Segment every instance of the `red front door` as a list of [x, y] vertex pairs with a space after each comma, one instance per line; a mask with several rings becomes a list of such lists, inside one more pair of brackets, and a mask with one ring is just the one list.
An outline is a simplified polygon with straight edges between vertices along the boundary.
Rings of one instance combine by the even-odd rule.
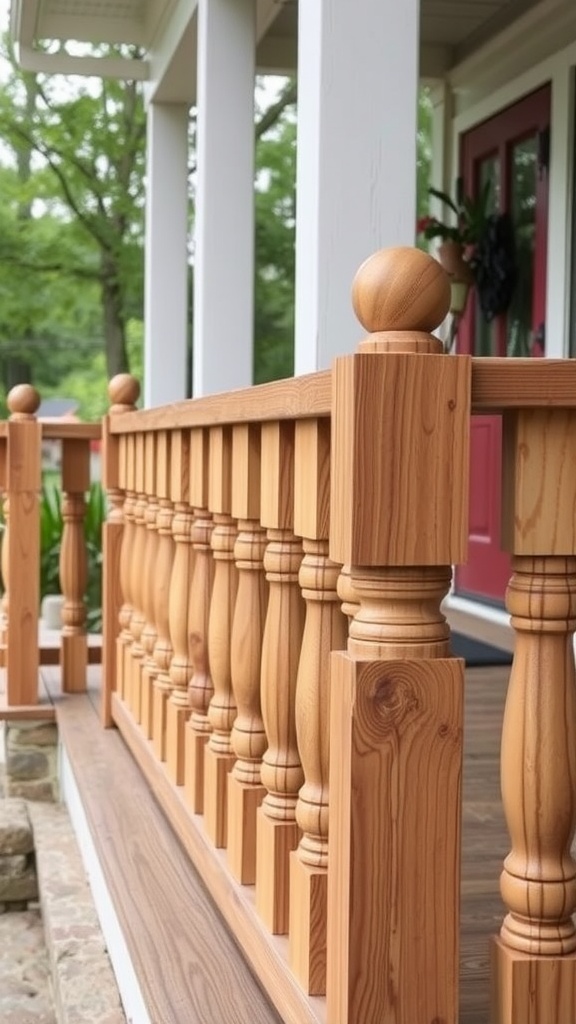
[[[509, 212], [514, 222], [518, 277], [509, 310], [488, 324], [473, 293], [458, 333], [457, 346], [459, 352], [482, 356], [517, 356], [544, 355], [545, 343], [546, 251], [548, 197], [548, 157], [550, 138], [550, 87], [546, 85], [463, 135], [461, 142], [461, 163], [464, 194], [475, 195], [490, 180], [492, 212]], [[510, 558], [500, 548], [501, 440], [501, 418], [477, 416], [472, 421], [470, 511], [470, 530], [468, 564], [457, 569], [455, 585], [457, 593], [501, 603], [510, 574]]]

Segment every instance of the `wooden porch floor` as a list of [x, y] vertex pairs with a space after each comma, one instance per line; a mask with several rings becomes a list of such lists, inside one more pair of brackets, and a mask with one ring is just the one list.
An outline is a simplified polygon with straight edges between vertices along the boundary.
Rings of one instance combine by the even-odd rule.
[[[489, 1020], [489, 937], [499, 930], [503, 912], [498, 890], [498, 880], [508, 845], [499, 792], [499, 751], [501, 727], [509, 668], [469, 669], [466, 680], [466, 700], [462, 880], [460, 1024], [486, 1024]], [[88, 778], [94, 768], [94, 751], [100, 749], [106, 737], [118, 744], [121, 740], [117, 733], [103, 733], [95, 710], [100, 668], [94, 666], [90, 671], [92, 683], [90, 698], [67, 698], [65, 703], [73, 714], [76, 730], [82, 717], [83, 742], [76, 753], [77, 765], [79, 756], [85, 759]], [[58, 718], [57, 668], [43, 668], [42, 673], [44, 695], [48, 702], [55, 701]], [[142, 822], [138, 857], [145, 857], [150, 842], [149, 831]], [[263, 1002], [257, 1020], [278, 1020], [272, 1008], [268, 1017]], [[189, 977], [186, 966], [181, 964], [180, 979]], [[234, 1021], [243, 1024], [244, 1018], [233, 1016]], [[216, 1018], [213, 1022], [205, 1017], [204, 1024], [216, 1024]], [[249, 1024], [255, 1019], [253, 1014], [244, 1024]], [[220, 1016], [217, 1024], [229, 1017]], [[66, 729], [62, 728], [63, 736], [66, 743]], [[120, 776], [116, 786], [123, 784]], [[94, 743], [88, 740], [92, 732]]]

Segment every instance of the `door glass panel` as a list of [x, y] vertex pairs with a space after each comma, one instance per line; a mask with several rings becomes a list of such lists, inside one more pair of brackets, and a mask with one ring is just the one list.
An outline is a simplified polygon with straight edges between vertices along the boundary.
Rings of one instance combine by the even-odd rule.
[[508, 315], [507, 356], [529, 356], [531, 352], [533, 324], [534, 263], [536, 231], [536, 198], [538, 167], [538, 153], [537, 136], [533, 136], [513, 145], [510, 156], [510, 173], [511, 195], [510, 211], [514, 221], [518, 278]]
[[[490, 189], [487, 214], [496, 213], [500, 207], [501, 180], [500, 175], [500, 162], [497, 153], [482, 160], [478, 165], [478, 194], [481, 194], [487, 183], [490, 182]], [[492, 356], [498, 354], [496, 346], [496, 323], [487, 323], [482, 314], [478, 301], [476, 299], [474, 354], [478, 356]]]

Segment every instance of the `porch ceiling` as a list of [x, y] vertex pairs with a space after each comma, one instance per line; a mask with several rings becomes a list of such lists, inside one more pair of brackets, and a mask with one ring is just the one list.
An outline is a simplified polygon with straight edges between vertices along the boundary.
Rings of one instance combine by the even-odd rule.
[[[11, 0], [11, 29], [22, 65], [30, 70], [152, 78], [157, 78], [156, 69], [168, 42], [177, 38], [172, 45], [172, 56], [176, 58], [186, 35], [188, 79], [193, 77], [189, 54], [195, 50], [197, 0]], [[440, 76], [542, 0], [421, 0], [421, 74], [425, 77]], [[290, 71], [296, 67], [297, 0], [257, 0], [258, 38], [258, 66], [261, 71]], [[63, 40], [85, 43], [125, 43], [135, 48], [131, 55], [113, 60], [83, 53], [80, 45], [72, 57], [64, 55], [57, 44]], [[192, 83], [183, 95], [161, 97], [194, 101]]]

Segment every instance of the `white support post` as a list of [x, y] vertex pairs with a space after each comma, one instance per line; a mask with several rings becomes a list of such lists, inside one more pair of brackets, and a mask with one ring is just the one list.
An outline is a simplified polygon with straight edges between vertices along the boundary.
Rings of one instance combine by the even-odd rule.
[[334, 356], [353, 351], [358, 339], [358, 326], [351, 311], [350, 290], [352, 279], [360, 263], [377, 248], [392, 245], [414, 245], [416, 206], [416, 147], [418, 80], [419, 0], [317, 0], [299, 5], [299, 81], [298, 120], [295, 373], [299, 374], [329, 367]]
[[144, 398], [145, 407], [166, 404], [186, 397], [188, 338], [188, 257], [187, 248], [189, 211], [188, 190], [188, 106], [184, 104], [162, 104], [150, 103], [147, 113], [147, 181], [146, 204]]
[[193, 395], [209, 394], [251, 384], [253, 351], [254, 227], [254, 90], [255, 68], [255, 0], [198, 0], [197, 187], [196, 192], [195, 237]]

